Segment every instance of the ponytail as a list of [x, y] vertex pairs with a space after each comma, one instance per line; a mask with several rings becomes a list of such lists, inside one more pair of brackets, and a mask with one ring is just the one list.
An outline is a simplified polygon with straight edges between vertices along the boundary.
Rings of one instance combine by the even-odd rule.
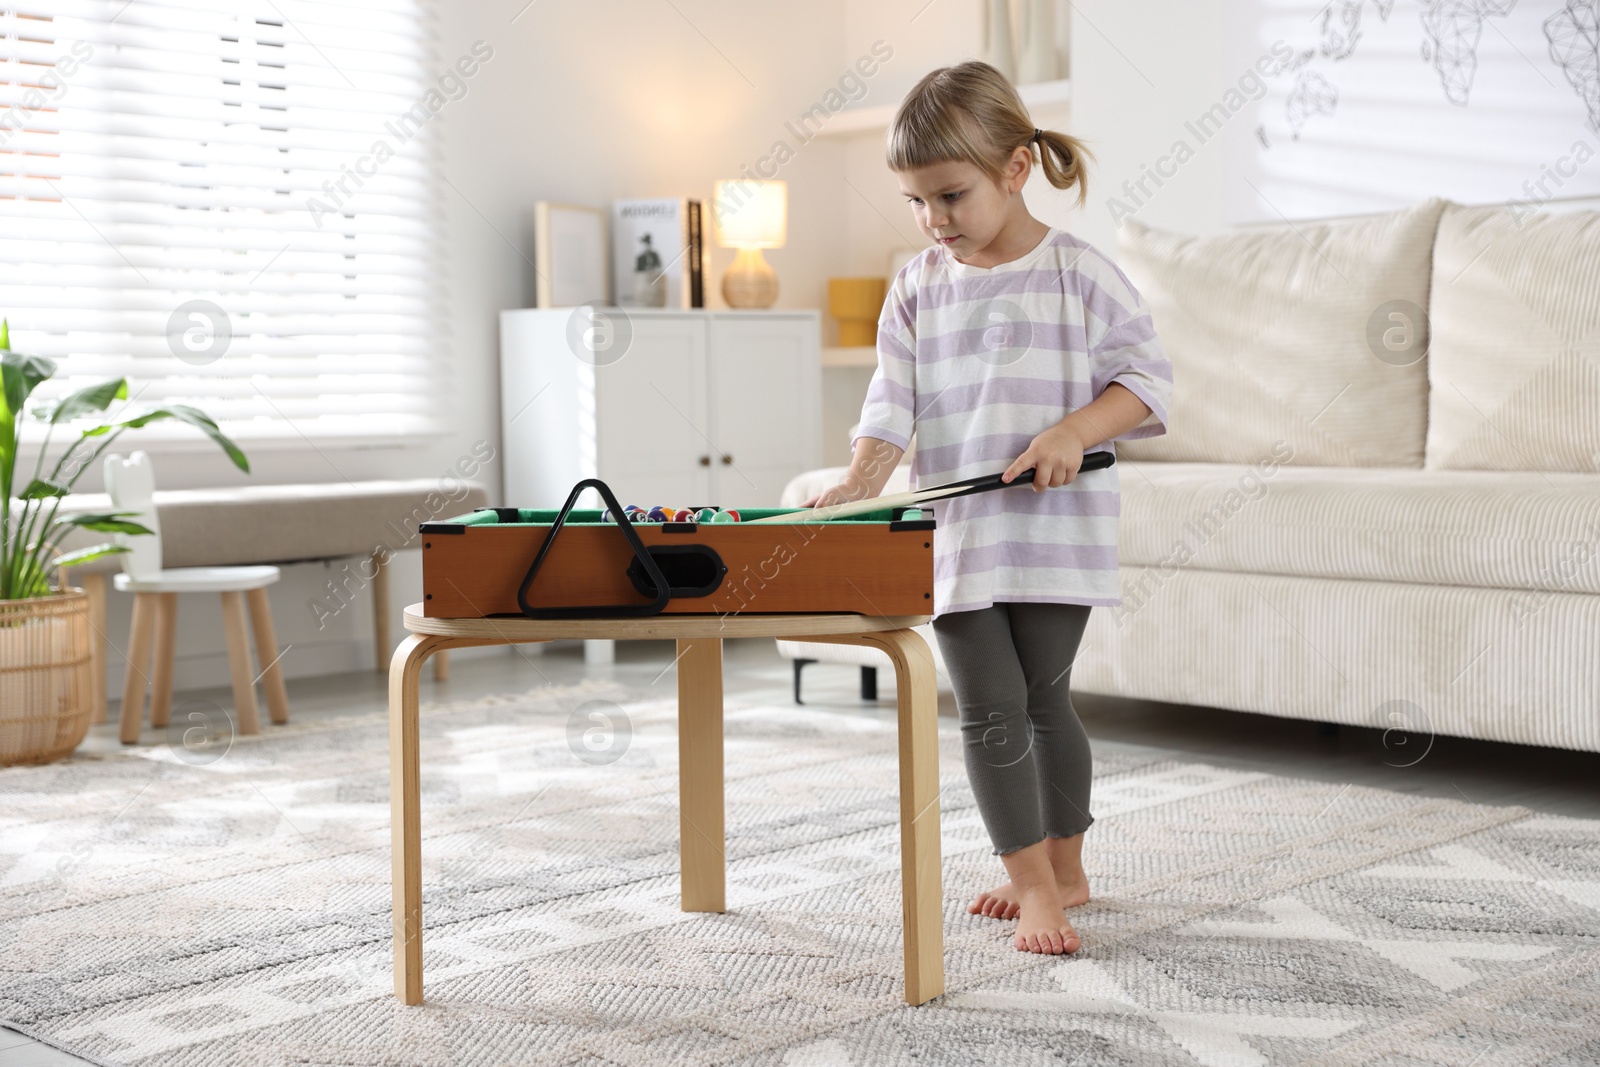
[[1078, 191], [1078, 205], [1083, 206], [1087, 200], [1087, 170], [1085, 162], [1094, 158], [1081, 141], [1067, 134], [1052, 130], [1042, 129], [1037, 131], [1038, 152], [1041, 169], [1052, 186], [1058, 189], [1070, 189], [1076, 184]]

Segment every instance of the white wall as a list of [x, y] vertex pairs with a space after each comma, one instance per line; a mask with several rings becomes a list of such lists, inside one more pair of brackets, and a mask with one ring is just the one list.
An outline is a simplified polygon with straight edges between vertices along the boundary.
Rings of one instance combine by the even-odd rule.
[[[1073, 0], [1078, 13], [1071, 45], [1074, 80], [1073, 132], [1087, 141], [1096, 158], [1091, 176], [1089, 205], [1074, 222], [1074, 232], [1115, 258], [1115, 228], [1108, 204], [1113, 195], [1123, 196], [1122, 184], [1140, 179], [1142, 168], [1168, 152], [1175, 140], [1184, 134], [1184, 124], [1216, 101], [1241, 73], [1228, 69], [1226, 4], [1219, 0], [1147, 0], [1136, 5], [1107, 0]], [[1138, 209], [1137, 219], [1151, 225], [1194, 233], [1217, 233], [1229, 228], [1224, 216], [1224, 147], [1221, 138], [1199, 147], [1195, 155]]]

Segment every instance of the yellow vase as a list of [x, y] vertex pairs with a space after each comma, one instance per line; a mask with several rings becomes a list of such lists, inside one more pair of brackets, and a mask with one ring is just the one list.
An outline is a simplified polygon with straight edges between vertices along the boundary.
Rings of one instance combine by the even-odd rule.
[[839, 322], [839, 345], [843, 347], [872, 346], [876, 344], [877, 323], [886, 296], [887, 280], [882, 277], [857, 277], [853, 278], [830, 278], [828, 284], [829, 311]]

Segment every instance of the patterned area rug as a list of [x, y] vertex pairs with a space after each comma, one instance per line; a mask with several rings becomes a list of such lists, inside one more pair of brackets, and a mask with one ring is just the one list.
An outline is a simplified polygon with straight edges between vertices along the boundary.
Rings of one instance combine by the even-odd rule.
[[893, 722], [784, 707], [730, 706], [727, 717], [729, 913], [703, 916], [678, 911], [675, 717], [672, 702], [598, 683], [428, 709], [423, 714], [427, 1005], [405, 1009], [390, 996], [387, 729], [379, 715], [277, 729], [225, 751], [148, 745], [110, 758], [0, 771], [0, 1018], [28, 1033], [103, 1064], [601, 1064], [922, 1065], [936, 1064], [1339, 1065], [1597, 1064], [1600, 1056], [1600, 823], [1170, 761], [1130, 747], [1099, 744], [1089, 863], [1095, 900], [1073, 914], [1085, 945], [1074, 958], [1029, 956], [1010, 948], [1010, 924], [965, 914], [965, 903], [1000, 874], [969, 792], [954, 729], [941, 738], [947, 995], [919, 1009], [902, 1004]]

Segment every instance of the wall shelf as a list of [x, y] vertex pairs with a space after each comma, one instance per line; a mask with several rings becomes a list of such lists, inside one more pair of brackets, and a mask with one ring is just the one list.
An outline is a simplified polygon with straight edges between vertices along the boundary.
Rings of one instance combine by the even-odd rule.
[[[816, 135], [822, 137], [847, 136], [860, 133], [886, 130], [898, 105], [899, 104], [844, 109], [832, 116]], [[1069, 103], [1071, 98], [1071, 83], [1070, 78], [1018, 86], [1018, 90], [1025, 105], [1032, 108]]]

